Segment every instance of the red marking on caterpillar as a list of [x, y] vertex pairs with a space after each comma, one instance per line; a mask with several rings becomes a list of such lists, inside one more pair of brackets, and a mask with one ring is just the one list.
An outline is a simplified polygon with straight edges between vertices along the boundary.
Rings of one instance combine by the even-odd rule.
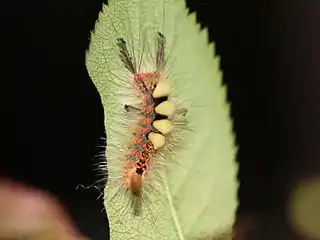
[[147, 80], [151, 78], [157, 78], [161, 75], [157, 72], [153, 72], [151, 73], [138, 73], [134, 74], [134, 80], [137, 81], [143, 81]]

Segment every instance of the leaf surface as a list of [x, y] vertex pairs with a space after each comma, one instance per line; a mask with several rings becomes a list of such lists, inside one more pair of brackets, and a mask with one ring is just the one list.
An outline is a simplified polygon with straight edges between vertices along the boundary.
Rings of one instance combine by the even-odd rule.
[[[111, 231], [111, 239], [120, 240], [134, 239], [145, 240], [163, 240], [213, 239], [231, 228], [234, 223], [237, 204], [237, 175], [238, 167], [235, 160], [236, 150], [229, 112], [229, 106], [226, 100], [226, 88], [222, 84], [222, 76], [219, 58], [215, 56], [214, 44], [209, 44], [207, 30], [201, 30], [195, 15], [189, 13], [183, 0], [111, 0], [108, 5], [104, 5], [92, 34], [90, 45], [86, 58], [86, 65], [90, 76], [100, 94], [105, 111], [105, 122], [107, 137], [106, 156], [107, 154], [109, 180], [105, 189], [105, 205], [109, 219]], [[132, 75], [126, 71], [121, 63], [116, 45], [117, 38], [124, 37], [128, 45], [128, 49], [136, 63], [142, 62], [141, 69], [154, 70], [154, 53], [156, 49], [156, 31], [162, 32], [166, 38], [167, 71], [173, 88], [173, 95], [178, 99], [183, 101], [183, 107], [188, 110], [187, 117], [189, 130], [183, 132], [183, 147], [176, 148], [172, 154], [165, 154], [165, 169], [161, 174], [161, 181], [156, 191], [149, 191], [145, 210], [141, 217], [134, 217], [122, 210], [128, 208], [124, 195], [119, 194], [119, 177], [121, 177], [122, 145], [123, 138], [130, 136], [128, 129], [130, 121], [123, 109], [123, 105], [135, 99], [132, 89]]]

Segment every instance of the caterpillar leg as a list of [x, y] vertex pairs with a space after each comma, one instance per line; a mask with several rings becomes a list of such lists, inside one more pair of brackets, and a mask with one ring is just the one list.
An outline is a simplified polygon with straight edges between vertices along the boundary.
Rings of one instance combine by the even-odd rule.
[[138, 108], [130, 105], [125, 104], [124, 107], [124, 108], [126, 111], [127, 112], [137, 111], [141, 111], [142, 110]]
[[[142, 110], [138, 108], [130, 105], [125, 104], [124, 107], [124, 109], [127, 111], [125, 112], [140, 111]], [[181, 108], [183, 109], [179, 109], [176, 111], [178, 115], [181, 115], [185, 117], [187, 114], [188, 110], [185, 108]]]

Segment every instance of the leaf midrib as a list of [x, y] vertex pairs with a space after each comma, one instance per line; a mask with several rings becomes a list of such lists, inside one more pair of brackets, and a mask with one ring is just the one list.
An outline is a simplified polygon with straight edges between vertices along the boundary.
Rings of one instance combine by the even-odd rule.
[[183, 234], [176, 211], [174, 207], [172, 198], [171, 193], [169, 188], [168, 183], [166, 178], [164, 178], [164, 182], [166, 190], [166, 195], [168, 200], [170, 211], [175, 228], [177, 231], [178, 239], [181, 240], [185, 240], [185, 238]]

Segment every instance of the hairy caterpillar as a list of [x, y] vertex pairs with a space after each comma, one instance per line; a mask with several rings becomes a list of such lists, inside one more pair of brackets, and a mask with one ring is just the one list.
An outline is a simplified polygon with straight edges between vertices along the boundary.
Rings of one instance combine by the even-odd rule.
[[[88, 71], [101, 96], [102, 102], [105, 108], [105, 121], [107, 137], [106, 150], [107, 164], [101, 170], [108, 174], [108, 181], [105, 190], [105, 206], [110, 220], [111, 236], [115, 239], [189, 239], [218, 232], [233, 224], [234, 211], [236, 206], [236, 185], [235, 180], [236, 172], [233, 166], [234, 154], [233, 141], [225, 97], [225, 89], [221, 87], [221, 76], [218, 62], [212, 58], [213, 48], [207, 45], [207, 31], [201, 31], [199, 26], [195, 24], [195, 15], [189, 15], [183, 0], [111, 0], [103, 9], [95, 26], [86, 59]], [[222, 184], [230, 190], [228, 194], [215, 195], [214, 186]], [[228, 177], [221, 177], [217, 183], [208, 180], [210, 174], [222, 175], [218, 171], [227, 172]], [[216, 205], [222, 201], [232, 207], [223, 213]], [[212, 217], [208, 213], [217, 214], [221, 217], [216, 225], [209, 221]], [[198, 223], [194, 222], [202, 215], [208, 220]], [[207, 203], [213, 195], [216, 202], [212, 206]], [[219, 122], [220, 125], [213, 126], [212, 122]], [[223, 152], [225, 162], [220, 161]], [[219, 165], [219, 169], [210, 168]], [[207, 142], [214, 145], [206, 146]]]

